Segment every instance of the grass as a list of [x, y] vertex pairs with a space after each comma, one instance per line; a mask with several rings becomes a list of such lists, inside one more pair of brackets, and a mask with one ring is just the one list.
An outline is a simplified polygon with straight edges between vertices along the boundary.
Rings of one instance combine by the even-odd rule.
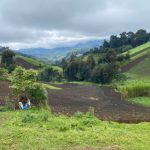
[[149, 66], [150, 62], [150, 57], [146, 58], [138, 64], [131, 69], [126, 73], [125, 73], [129, 78], [134, 79], [144, 79], [142, 78], [146, 79], [150, 79], [150, 70]]
[[35, 66], [44, 65], [46, 65], [44, 63], [32, 58], [19, 55], [14, 56], [17, 58], [19, 58], [23, 59], [23, 60], [28, 62], [29, 63], [30, 63]]
[[[50, 65], [44, 63], [36, 59], [34, 59], [32, 58], [19, 55], [14, 56], [17, 58], [20, 58], [29, 63], [35, 66], [40, 67], [38, 66], [42, 65], [42, 67], [49, 67]], [[51, 66], [54, 70], [58, 70], [58, 71], [62, 72], [62, 68], [58, 66]]]
[[137, 104], [142, 105], [146, 107], [150, 107], [150, 97], [134, 97], [136, 98], [132, 98], [128, 99], [128, 101], [134, 104]]
[[[144, 44], [130, 50], [129, 50], [130, 55], [132, 55], [144, 49], [146, 49], [150, 48], [150, 42], [148, 42]], [[123, 53], [125, 56], [128, 52], [128, 51]]]
[[150, 49], [147, 50], [142, 52], [132, 57], [131, 56], [131, 61], [135, 60], [145, 55], [149, 55], [150, 53]]
[[119, 85], [118, 83], [117, 88], [122, 94], [123, 94], [125, 98], [128, 98], [142, 96], [146, 96], [150, 97], [150, 81], [148, 80], [128, 80]]
[[44, 88], [48, 89], [57, 90], [61, 90], [61, 88], [56, 87], [49, 84], [44, 83], [40, 83], [42, 84]]
[[113, 122], [101, 121], [96, 118], [90, 113], [84, 115], [78, 112], [75, 116], [71, 117], [60, 115], [52, 115], [48, 110], [36, 109], [31, 110], [23, 111], [6, 111], [0, 113], [0, 149], [6, 150], [9, 149], [20, 149], [18, 150], [29, 149], [35, 150], [39, 149], [50, 150], [48, 149], [54, 150], [59, 149], [63, 150], [71, 149], [69, 150], [78, 149], [78, 150], [85, 149], [90, 149], [94, 148], [105, 149], [117, 149], [130, 150], [128, 149], [137, 150], [149, 150], [150, 127], [150, 123], [130, 124], [121, 124]]

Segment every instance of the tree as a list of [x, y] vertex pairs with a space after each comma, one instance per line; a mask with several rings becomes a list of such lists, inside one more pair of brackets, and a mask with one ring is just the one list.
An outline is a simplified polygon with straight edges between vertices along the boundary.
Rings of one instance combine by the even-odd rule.
[[91, 70], [92, 69], [94, 68], [96, 64], [94, 59], [92, 55], [90, 55], [87, 60], [87, 64]]
[[104, 39], [103, 48], [109, 48], [110, 46], [109, 42], [105, 40]]
[[117, 57], [117, 54], [115, 50], [114, 49], [110, 49], [110, 51], [109, 49], [104, 57], [106, 58], [104, 58], [107, 63], [111, 63], [116, 61]]
[[89, 67], [86, 62], [84, 62], [80, 60], [76, 59], [76, 60], [68, 62], [68, 63], [64, 71], [64, 75], [67, 79], [72, 81], [76, 80], [81, 81], [88, 79], [90, 75], [88, 74], [90, 74], [90, 70]]
[[18, 100], [20, 96], [32, 97], [32, 103], [36, 105], [46, 105], [47, 103], [47, 91], [43, 88], [41, 84], [37, 83], [37, 75], [36, 71], [32, 70], [26, 70], [20, 67], [18, 67], [13, 71], [11, 81], [12, 87], [11, 85], [13, 96], [16, 97]]
[[38, 78], [39, 80], [48, 82], [53, 81], [60, 81], [62, 77], [62, 75], [59, 71], [54, 69], [51, 67], [47, 67], [45, 68], [39, 72]]
[[12, 72], [10, 71], [14, 70], [15, 66], [15, 63], [13, 57], [14, 59], [15, 53], [14, 52], [8, 49], [7, 49], [3, 51], [2, 54], [1, 62], [2, 66], [3, 66], [8, 69], [8, 72]]

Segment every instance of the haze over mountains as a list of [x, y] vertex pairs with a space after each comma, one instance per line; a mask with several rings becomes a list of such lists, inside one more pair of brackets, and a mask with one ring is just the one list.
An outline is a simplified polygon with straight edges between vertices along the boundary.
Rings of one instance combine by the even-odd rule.
[[80, 42], [74, 45], [70, 46], [66, 46], [51, 48], [50, 49], [46, 48], [34, 48], [20, 49], [18, 52], [34, 57], [44, 60], [55, 61], [59, 60], [63, 58], [71, 55], [72, 54], [81, 55], [86, 52], [90, 50], [92, 48], [101, 46], [103, 42], [103, 40], [92, 40], [88, 41]]

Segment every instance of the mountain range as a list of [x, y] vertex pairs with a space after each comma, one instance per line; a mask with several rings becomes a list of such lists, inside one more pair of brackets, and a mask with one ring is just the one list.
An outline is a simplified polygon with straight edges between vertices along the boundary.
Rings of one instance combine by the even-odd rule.
[[67, 46], [51, 48], [52, 49], [44, 48], [34, 48], [20, 49], [18, 52], [22, 53], [29, 56], [38, 58], [42, 60], [49, 61], [53, 61], [51, 62], [61, 60], [62, 58], [70, 56], [72, 54], [81, 55], [88, 51], [92, 48], [101, 46], [103, 42], [103, 40], [89, 40], [91, 41], [81, 42], [76, 44], [72, 46]]

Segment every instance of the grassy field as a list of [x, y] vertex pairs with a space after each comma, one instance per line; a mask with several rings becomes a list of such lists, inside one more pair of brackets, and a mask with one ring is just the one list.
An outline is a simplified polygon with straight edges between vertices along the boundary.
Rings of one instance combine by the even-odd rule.
[[101, 121], [94, 117], [92, 112], [90, 112], [85, 115], [81, 113], [77, 113], [72, 117], [68, 117], [61, 115], [52, 115], [49, 111], [45, 110], [31, 109], [33, 110], [21, 111], [8, 111], [0, 112], [0, 123], [1, 121], [0, 128], [0, 149], [6, 150], [13, 149], [20, 149], [18, 150], [26, 149], [30, 149], [34, 150], [41, 149], [47, 150], [66, 149], [74, 150], [74, 149], [78, 150], [89, 149], [105, 149], [109, 150], [113, 149], [117, 149], [130, 150], [128, 149], [137, 150], [149, 150], [149, 146], [150, 144], [149, 140], [150, 136], [150, 123], [130, 124], [121, 124], [113, 122]]
[[150, 66], [149, 68], [150, 61], [150, 57], [145, 59], [144, 60], [131, 69], [126, 73], [125, 74], [131, 79], [150, 79]]
[[32, 58], [19, 55], [14, 56], [17, 58], [20, 58], [34, 65], [34, 66], [45, 65], [43, 62], [37, 60]]
[[150, 97], [134, 97], [136, 98], [132, 98], [128, 99], [128, 101], [134, 104], [137, 104], [142, 105], [146, 107], [150, 107]]
[[[44, 63], [36, 59], [34, 59], [32, 58], [19, 55], [14, 56], [17, 58], [20, 58], [29, 63], [35, 66], [40, 67], [38, 66], [42, 65], [42, 67], [47, 67], [51, 65], [49, 65]], [[58, 66], [52, 66], [53, 68], [54, 69], [62, 72], [62, 68]]]
[[[129, 51], [130, 55], [132, 55], [136, 53], [141, 51], [141, 50], [150, 48], [150, 42], [148, 42], [144, 44], [130, 50]], [[128, 51], [123, 53], [124, 55], [128, 53]]]

